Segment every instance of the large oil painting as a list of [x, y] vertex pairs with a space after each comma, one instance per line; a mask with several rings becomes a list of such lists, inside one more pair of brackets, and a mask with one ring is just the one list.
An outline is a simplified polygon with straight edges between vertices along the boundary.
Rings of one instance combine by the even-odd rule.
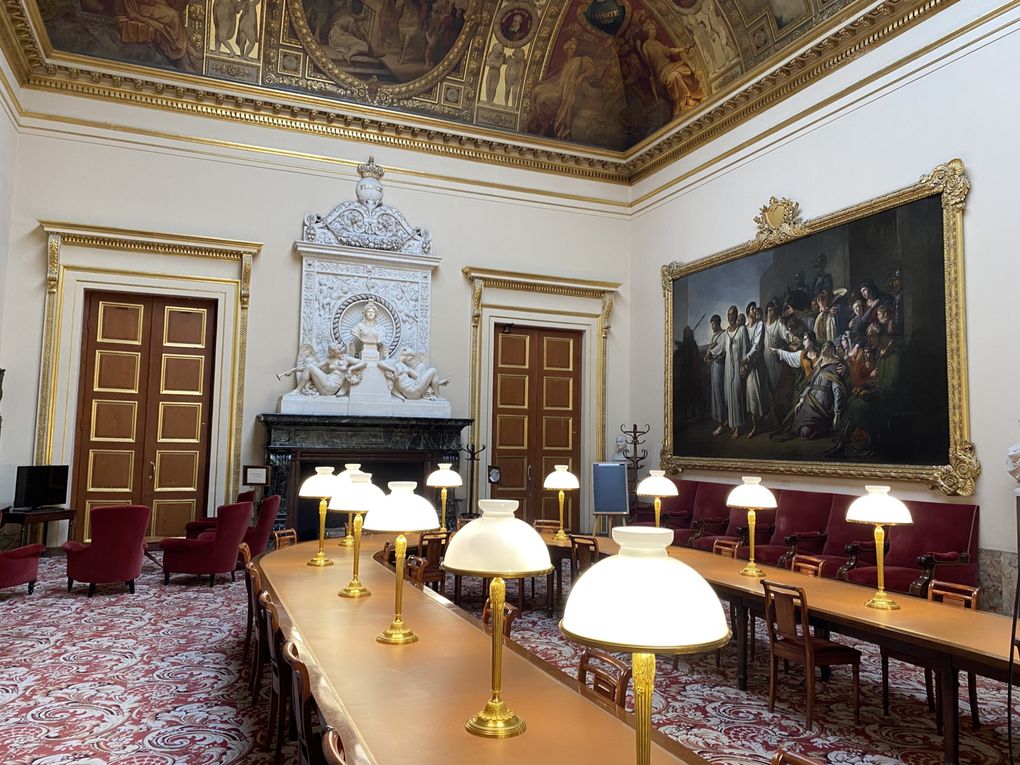
[[902, 191], [814, 221], [801, 222], [796, 202], [774, 199], [759, 213], [759, 237], [749, 244], [694, 263], [667, 265], [662, 272], [667, 308], [667, 435], [663, 457], [674, 467], [696, 467], [925, 480], [948, 493], [970, 494], [979, 469], [967, 429], [960, 228], [967, 183], [961, 162], [954, 160]]

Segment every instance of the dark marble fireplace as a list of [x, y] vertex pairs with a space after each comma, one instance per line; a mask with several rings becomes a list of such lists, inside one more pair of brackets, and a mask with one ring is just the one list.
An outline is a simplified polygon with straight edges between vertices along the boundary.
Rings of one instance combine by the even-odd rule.
[[[297, 530], [300, 540], [316, 538], [318, 526], [318, 500], [297, 497], [301, 482], [313, 473], [316, 466], [328, 465], [342, 471], [344, 463], [355, 462], [362, 464], [362, 470], [373, 474], [373, 482], [382, 488], [391, 480], [412, 480], [419, 483], [419, 492], [431, 497], [431, 490], [423, 489], [426, 476], [441, 462], [459, 463], [462, 430], [473, 423], [471, 419], [382, 417], [359, 417], [265, 413], [257, 417], [265, 428], [266, 463], [271, 466], [271, 484], [268, 492], [282, 496], [279, 522]], [[327, 519], [327, 526], [342, 525], [346, 517], [331, 513]], [[451, 492], [448, 507], [448, 517], [455, 517], [455, 498]]]

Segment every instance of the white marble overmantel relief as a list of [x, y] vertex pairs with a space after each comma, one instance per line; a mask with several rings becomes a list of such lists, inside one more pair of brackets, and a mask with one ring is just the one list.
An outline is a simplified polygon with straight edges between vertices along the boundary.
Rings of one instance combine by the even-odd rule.
[[280, 397], [279, 412], [289, 413], [367, 416], [451, 417], [451, 404], [439, 393], [447, 381], [429, 363], [431, 276], [440, 259], [431, 253], [431, 235], [427, 229], [411, 226], [399, 210], [382, 204], [382, 169], [371, 159], [360, 167], [355, 200], [341, 203], [325, 216], [311, 214], [304, 217], [303, 238], [293, 246], [302, 259], [300, 336], [294, 367], [277, 375], [294, 383], [292, 389]]

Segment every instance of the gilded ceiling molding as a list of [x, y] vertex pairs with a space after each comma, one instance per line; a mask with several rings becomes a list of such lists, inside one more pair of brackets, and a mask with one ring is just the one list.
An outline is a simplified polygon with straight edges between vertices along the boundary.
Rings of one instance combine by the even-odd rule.
[[[495, 131], [464, 126], [463, 132], [438, 119], [414, 118], [388, 109], [359, 106], [313, 96], [278, 92], [264, 87], [219, 83], [212, 80], [43, 50], [31, 25], [38, 14], [26, 13], [24, 0], [1, 0], [0, 43], [22, 87], [60, 91], [93, 98], [306, 133], [591, 180], [624, 184], [636, 182], [760, 113], [799, 90], [955, 2], [951, 0], [887, 0], [834, 31], [789, 62], [751, 82], [725, 100], [696, 114], [678, 129], [667, 127], [627, 153], [574, 147], [524, 134], [507, 140]], [[411, 118], [418, 124], [403, 124]]]

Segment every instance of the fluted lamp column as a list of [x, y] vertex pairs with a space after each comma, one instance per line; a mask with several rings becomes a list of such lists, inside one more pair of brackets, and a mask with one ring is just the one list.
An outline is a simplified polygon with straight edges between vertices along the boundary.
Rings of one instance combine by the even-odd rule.
[[317, 553], [306, 565], [317, 567], [333, 566], [333, 561], [325, 556], [325, 525], [328, 501], [339, 486], [337, 482], [338, 478], [334, 473], [334, 468], [326, 466], [315, 467], [315, 473], [303, 482], [299, 490], [299, 497], [319, 498], [319, 544]]
[[678, 496], [678, 490], [674, 482], [666, 477], [664, 470], [650, 470], [649, 475], [638, 484], [636, 491], [637, 496], [654, 496], [654, 519], [656, 527], [660, 527], [661, 505], [661, 498], [668, 496]]
[[526, 723], [510, 710], [502, 699], [501, 679], [505, 585], [504, 578], [520, 579], [549, 573], [553, 568], [548, 548], [541, 536], [532, 526], [514, 517], [519, 501], [486, 499], [478, 501], [482, 516], [470, 522], [450, 538], [442, 569], [457, 574], [492, 578], [489, 590], [491, 613], [492, 654], [491, 667], [491, 696], [484, 708], [468, 719], [465, 727], [473, 735], [495, 738], [507, 738], [524, 733]]
[[877, 593], [866, 603], [867, 607], [882, 610], [895, 610], [901, 607], [884, 591], [884, 557], [885, 535], [884, 526], [912, 524], [912, 517], [906, 505], [889, 494], [890, 487], [869, 485], [865, 487], [868, 493], [854, 501], [847, 510], [846, 517], [847, 522], [868, 523], [874, 525], [874, 538], [876, 549], [877, 581]]
[[558, 490], [559, 524], [559, 528], [553, 537], [554, 541], [567, 542], [568, 538], [564, 526], [564, 507], [565, 491], [579, 489], [579, 482], [577, 477], [568, 471], [568, 465], [555, 465], [553, 472], [546, 476], [543, 486], [545, 489]]
[[[342, 548], [349, 548], [354, 546], [355, 541], [353, 531], [353, 513], [348, 512], [345, 530], [345, 536], [340, 539], [337, 544]], [[342, 482], [341, 485], [346, 485], [349, 481], [352, 475], [360, 472], [360, 463], [345, 463], [345, 469], [338, 474], [337, 478]], [[335, 510], [331, 503], [328, 507], [329, 510]]]
[[385, 496], [384, 492], [371, 482], [371, 474], [359, 471], [349, 476], [347, 481], [343, 482], [337, 492], [331, 499], [328, 506], [328, 510], [347, 512], [349, 517], [354, 516], [353, 524], [353, 557], [352, 578], [348, 585], [338, 592], [339, 597], [358, 598], [370, 596], [370, 592], [362, 583], [359, 578], [360, 553], [363, 521], [362, 515], [368, 511]]
[[448, 531], [446, 517], [448, 489], [462, 486], [463, 482], [460, 474], [452, 470], [452, 463], [438, 463], [438, 469], [429, 474], [425, 481], [427, 486], [441, 488], [441, 509], [440, 528], [444, 531]]
[[397, 533], [395, 544], [396, 563], [395, 600], [394, 617], [389, 627], [377, 637], [377, 641], [385, 644], [398, 645], [416, 642], [419, 636], [404, 623], [402, 611], [402, 595], [407, 542], [405, 533], [436, 529], [439, 520], [434, 508], [428, 500], [414, 493], [417, 483], [412, 481], [395, 481], [387, 483], [391, 493], [378, 500], [369, 510], [364, 521], [364, 529], [369, 531]]
[[734, 488], [729, 494], [726, 501], [728, 507], [747, 508], [747, 513], [749, 537], [749, 562], [739, 573], [744, 576], [757, 577], [765, 577], [765, 572], [755, 563], [754, 552], [755, 544], [756, 510], [777, 508], [776, 498], [769, 489], [761, 485], [761, 477], [742, 477], [743, 483]]
[[694, 569], [668, 555], [667, 548], [674, 538], [672, 529], [631, 526], [613, 528], [612, 537], [620, 546], [619, 553], [595, 563], [572, 585], [559, 628], [567, 638], [586, 645], [614, 652], [632, 653], [635, 706], [636, 762], [640, 765], [649, 765], [651, 757], [651, 706], [654, 683], [656, 654], [684, 654], [706, 652], [722, 646], [730, 639], [730, 632], [721, 603], [710, 586]]

